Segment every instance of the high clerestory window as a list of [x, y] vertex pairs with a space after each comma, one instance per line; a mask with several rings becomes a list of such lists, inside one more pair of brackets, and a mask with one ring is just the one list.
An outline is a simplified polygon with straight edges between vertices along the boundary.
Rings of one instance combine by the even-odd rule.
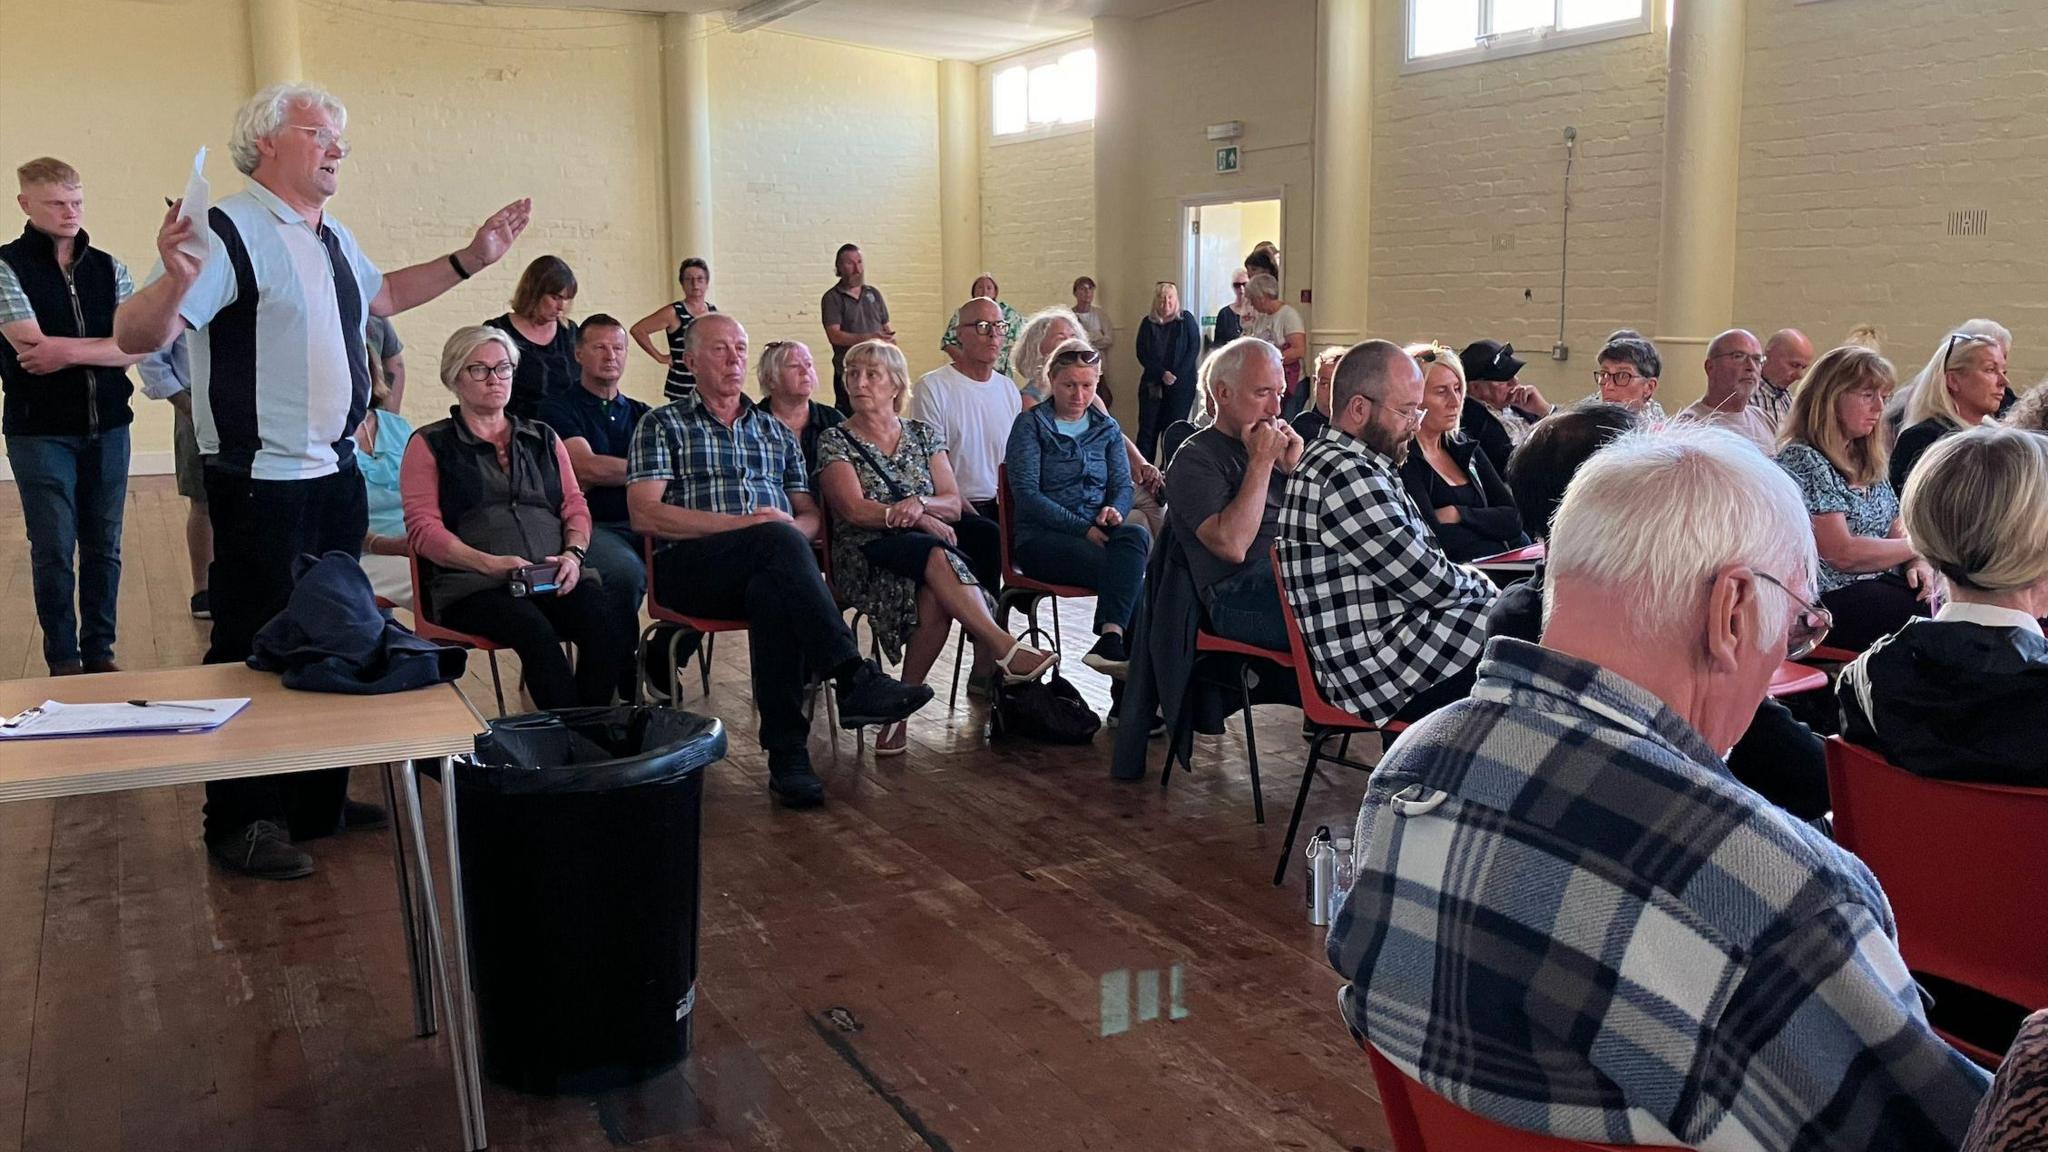
[[1578, 45], [1651, 31], [1653, 11], [1649, 0], [1407, 0], [1405, 62], [1409, 71], [1445, 67]]
[[1002, 143], [1048, 136], [1090, 127], [1095, 115], [1096, 55], [1089, 44], [1069, 42], [998, 63], [990, 75], [991, 138]]

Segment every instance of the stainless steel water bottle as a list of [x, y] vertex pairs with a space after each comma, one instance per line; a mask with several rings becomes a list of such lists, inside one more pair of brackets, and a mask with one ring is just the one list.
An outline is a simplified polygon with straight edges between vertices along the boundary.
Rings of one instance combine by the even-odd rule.
[[1327, 826], [1319, 826], [1307, 847], [1308, 871], [1309, 921], [1312, 925], [1325, 926], [1329, 923], [1329, 910], [1331, 894], [1335, 886], [1336, 868], [1335, 850]]

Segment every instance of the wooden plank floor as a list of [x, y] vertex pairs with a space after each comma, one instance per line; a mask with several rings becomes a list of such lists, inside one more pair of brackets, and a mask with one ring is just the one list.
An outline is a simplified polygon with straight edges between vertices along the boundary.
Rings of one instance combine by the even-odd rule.
[[[1259, 733], [1269, 824], [1254, 825], [1240, 734], [1197, 740], [1196, 773], [1171, 787], [1109, 781], [1107, 729], [1091, 748], [987, 747], [982, 707], [936, 701], [912, 722], [910, 754], [881, 764], [820, 724], [812, 748], [830, 803], [806, 814], [773, 808], [746, 687], [744, 637], [719, 641], [712, 695], [685, 704], [727, 719], [732, 753], [706, 784], [702, 941], [695, 1052], [677, 1071], [603, 1098], [539, 1098], [487, 1087], [491, 1147], [503, 1150], [894, 1150], [1243, 1149], [1382, 1150], [1390, 1147], [1367, 1067], [1338, 1018], [1320, 930], [1306, 924], [1300, 867], [1282, 890], [1267, 883], [1304, 758], [1297, 711], [1262, 708]], [[458, 1140], [444, 1040], [415, 1040], [388, 838], [364, 833], [316, 842], [317, 875], [288, 885], [251, 881], [212, 870], [199, 843], [199, 787], [0, 806], [0, 1151], [455, 1149]], [[136, 482], [128, 504], [119, 658], [129, 668], [197, 663], [206, 626], [188, 617], [181, 502], [163, 477]], [[0, 676], [42, 674], [25, 539], [11, 484], [0, 491]], [[1305, 824], [1349, 825], [1364, 778], [1326, 770]], [[1064, 605], [1069, 677], [1102, 708], [1108, 685], [1079, 663], [1091, 602]], [[479, 659], [464, 687], [488, 711], [489, 682]], [[373, 775], [357, 772], [357, 795], [377, 798]]]

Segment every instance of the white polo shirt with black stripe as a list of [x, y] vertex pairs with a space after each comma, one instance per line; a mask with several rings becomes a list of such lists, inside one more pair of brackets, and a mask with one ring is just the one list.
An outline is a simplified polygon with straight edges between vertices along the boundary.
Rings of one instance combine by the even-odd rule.
[[[303, 480], [329, 475], [354, 462], [352, 434], [369, 402], [365, 329], [369, 303], [381, 289], [383, 274], [365, 257], [349, 230], [328, 214], [318, 231], [271, 191], [252, 181], [241, 191], [222, 200], [210, 213], [208, 257], [178, 311], [194, 333], [190, 343], [194, 422], [200, 451], [209, 464], [262, 480]], [[149, 279], [162, 276], [160, 263]]]

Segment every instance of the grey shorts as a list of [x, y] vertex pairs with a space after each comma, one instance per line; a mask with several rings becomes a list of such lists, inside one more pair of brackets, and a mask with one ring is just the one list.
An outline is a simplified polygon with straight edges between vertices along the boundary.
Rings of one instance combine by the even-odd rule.
[[177, 491], [182, 497], [202, 505], [206, 503], [203, 461], [198, 448], [194, 423], [190, 416], [182, 409], [174, 407], [174, 467]]

